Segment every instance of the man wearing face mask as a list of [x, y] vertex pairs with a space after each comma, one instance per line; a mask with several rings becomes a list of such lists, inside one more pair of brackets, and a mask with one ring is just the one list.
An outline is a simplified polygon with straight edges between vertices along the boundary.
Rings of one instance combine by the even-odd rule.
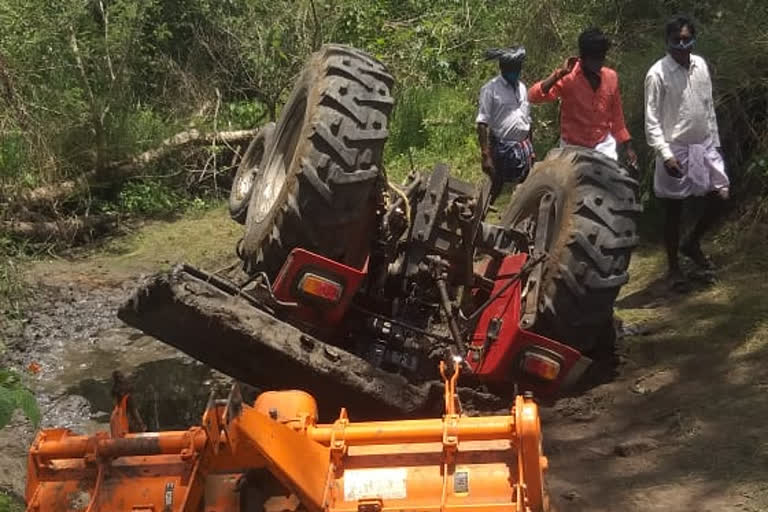
[[476, 120], [479, 143], [481, 150], [481, 163], [483, 171], [491, 178], [492, 185], [490, 195], [491, 204], [495, 201], [501, 191], [504, 183], [521, 183], [527, 176], [534, 158], [534, 154], [530, 136], [531, 120], [526, 86], [519, 80], [526, 54], [525, 48], [519, 46], [506, 49], [491, 49], [486, 52], [486, 60], [498, 60], [499, 64], [500, 74], [485, 84], [480, 91], [478, 112]]
[[[655, 63], [648, 71], [645, 82], [645, 128], [647, 141], [657, 154], [654, 178], [655, 195], [664, 202], [666, 208], [665, 239], [669, 269], [668, 279], [671, 287], [683, 291], [688, 287], [679, 265], [678, 250], [699, 266], [707, 270], [711, 269], [711, 264], [700, 248], [700, 240], [716, 218], [719, 203], [728, 198], [729, 182], [721, 152], [719, 134], [713, 99], [711, 77], [706, 63], [700, 56], [692, 54], [696, 33], [694, 22], [681, 15], [668, 22], [665, 32], [667, 55]], [[683, 200], [693, 196], [705, 197], [708, 202], [701, 217], [691, 231], [687, 239], [680, 246], [680, 229]]]
[[548, 78], [533, 85], [528, 92], [529, 101], [534, 104], [561, 100], [561, 146], [574, 145], [592, 148], [618, 161], [619, 148], [623, 148], [628, 165], [636, 167], [637, 157], [631, 145], [631, 137], [626, 127], [621, 100], [617, 72], [603, 65], [611, 43], [605, 34], [597, 28], [590, 28], [581, 33], [578, 41], [580, 57], [569, 57], [562, 66], [554, 71]]

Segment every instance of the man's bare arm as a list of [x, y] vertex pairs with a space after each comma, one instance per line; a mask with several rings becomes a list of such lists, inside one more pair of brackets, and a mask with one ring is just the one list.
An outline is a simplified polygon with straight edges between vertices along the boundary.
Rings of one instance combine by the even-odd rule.
[[481, 151], [481, 163], [483, 171], [490, 176], [493, 172], [493, 163], [491, 155], [490, 138], [488, 125], [484, 123], [477, 123], [477, 128], [478, 140]]
[[541, 89], [543, 94], [548, 94], [551, 88], [560, 80], [572, 71], [578, 59], [575, 57], [570, 57], [564, 61], [563, 66], [554, 70], [550, 76], [541, 83]]

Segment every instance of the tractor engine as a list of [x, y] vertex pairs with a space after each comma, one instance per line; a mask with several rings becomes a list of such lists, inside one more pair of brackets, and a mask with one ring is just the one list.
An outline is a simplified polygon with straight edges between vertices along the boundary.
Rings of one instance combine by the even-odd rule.
[[526, 235], [483, 222], [488, 206], [488, 184], [481, 188], [449, 176], [448, 166], [439, 165], [426, 177], [416, 174], [409, 176], [402, 192], [394, 193], [394, 200], [380, 209], [378, 237], [371, 255], [370, 280], [359, 296], [356, 319], [352, 321], [349, 346], [352, 350], [375, 366], [391, 372], [404, 374], [411, 380], [421, 380], [430, 374], [426, 370], [447, 357], [465, 355], [468, 324], [465, 320], [476, 304], [492, 291], [494, 281], [477, 270], [493, 271], [488, 264], [496, 257], [529, 250]]

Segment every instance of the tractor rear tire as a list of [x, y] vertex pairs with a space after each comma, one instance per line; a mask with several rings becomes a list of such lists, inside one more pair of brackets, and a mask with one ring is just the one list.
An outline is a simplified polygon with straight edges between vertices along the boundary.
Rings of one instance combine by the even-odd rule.
[[265, 150], [269, 146], [275, 127], [275, 122], [270, 122], [263, 126], [252, 140], [240, 162], [231, 187], [229, 199], [229, 210], [231, 218], [240, 224], [245, 224], [249, 202], [253, 188], [253, 183], [258, 179]]
[[503, 219], [505, 226], [523, 227], [526, 219], [536, 219], [540, 201], [545, 193], [554, 195], [554, 209], [546, 239], [548, 258], [543, 264], [536, 319], [531, 330], [573, 347], [592, 358], [604, 358], [614, 350], [613, 307], [621, 287], [629, 281], [628, 268], [632, 252], [638, 243], [636, 219], [642, 209], [638, 196], [639, 186], [626, 169], [613, 160], [593, 150], [574, 147], [554, 148], [544, 161], [537, 163], [528, 179], [516, 190]]
[[275, 277], [292, 249], [301, 247], [350, 266], [359, 267], [364, 263], [374, 232], [376, 198], [382, 173], [382, 154], [388, 134], [388, 119], [393, 106], [392, 88], [395, 81], [383, 64], [359, 50], [339, 45], [326, 45], [312, 56], [298, 79], [277, 123], [273, 137], [263, 159], [261, 174], [254, 183], [246, 220], [246, 230], [239, 252], [248, 273], [263, 271], [271, 278]]

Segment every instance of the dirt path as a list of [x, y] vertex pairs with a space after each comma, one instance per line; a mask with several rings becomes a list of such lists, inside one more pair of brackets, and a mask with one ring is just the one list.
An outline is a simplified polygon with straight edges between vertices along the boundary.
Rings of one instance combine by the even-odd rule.
[[551, 457], [549, 487], [560, 511], [768, 511], [768, 442], [765, 437], [768, 402], [765, 398], [768, 387], [768, 312], [765, 251], [765, 236], [751, 238], [748, 252], [714, 249], [720, 262], [719, 283], [701, 287], [686, 296], [669, 295], [654, 276], [662, 275], [664, 267], [660, 251], [644, 251], [634, 257], [631, 283], [624, 291], [616, 312], [639, 333], [621, 340], [623, 366], [618, 380], [594, 389], [579, 398], [561, 400], [553, 410], [546, 411], [544, 423], [545, 450]]
[[[621, 340], [622, 367], [616, 379], [576, 398], [565, 398], [544, 412], [545, 450], [550, 458], [549, 489], [559, 511], [768, 511], [768, 443], [765, 439], [768, 344], [767, 262], [759, 256], [768, 246], [763, 235], [750, 242], [751, 252], [716, 251], [721, 262], [720, 282], [685, 296], [669, 296], [654, 279], [663, 267], [659, 250], [645, 250], [633, 257], [632, 278], [619, 303], [618, 313], [633, 334]], [[14, 336], [1, 362], [23, 371], [33, 362], [40, 367], [39, 374], [26, 374], [40, 399], [45, 425], [63, 426], [86, 432], [103, 426], [110, 408], [109, 377], [114, 368], [127, 372], [136, 385], [141, 409], [151, 429], [180, 427], [196, 422], [211, 387], [221, 386], [224, 378], [166, 346], [120, 324], [114, 314], [137, 274], [153, 272], [181, 259], [212, 268], [226, 260], [239, 230], [220, 210], [200, 217], [171, 224], [153, 223], [127, 239], [72, 259], [43, 262], [31, 267], [27, 277], [33, 298], [22, 330]], [[20, 417], [0, 433], [0, 487], [22, 496], [26, 450], [34, 432]]]

